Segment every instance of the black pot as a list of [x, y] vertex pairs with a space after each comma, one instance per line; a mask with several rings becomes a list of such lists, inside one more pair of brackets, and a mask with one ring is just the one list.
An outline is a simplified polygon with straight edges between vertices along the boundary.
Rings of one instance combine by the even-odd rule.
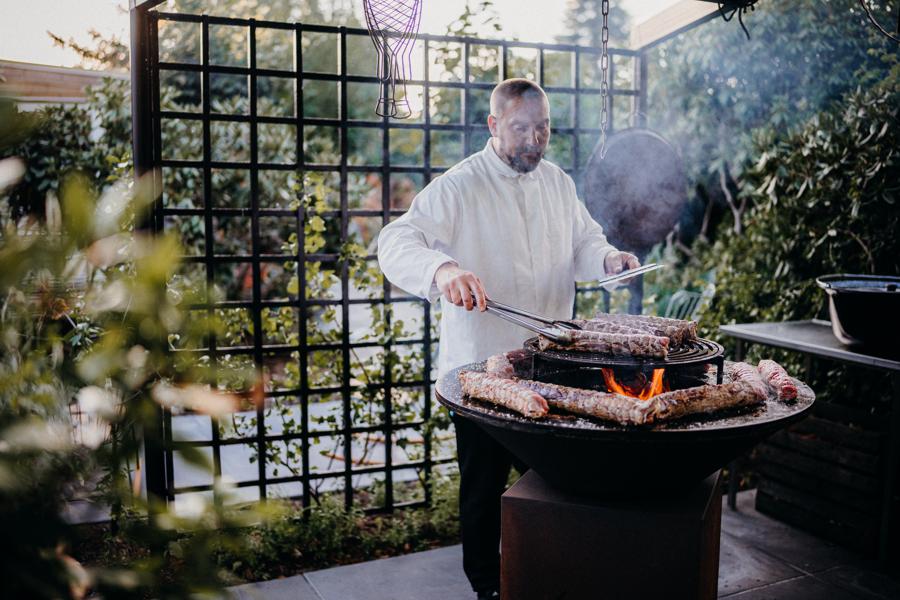
[[900, 336], [900, 277], [848, 274], [834, 274], [820, 277], [816, 279], [817, 284], [827, 293], [829, 300], [829, 310], [834, 334], [843, 344], [857, 344], [870, 348], [888, 348], [896, 350]]

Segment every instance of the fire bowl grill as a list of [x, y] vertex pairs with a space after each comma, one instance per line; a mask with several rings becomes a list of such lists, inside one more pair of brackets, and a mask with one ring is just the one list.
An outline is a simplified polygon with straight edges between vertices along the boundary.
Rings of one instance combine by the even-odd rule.
[[[461, 370], [484, 371], [482, 362], [462, 366], [447, 373], [437, 382], [436, 395], [442, 404], [462, 417], [472, 420], [553, 486], [564, 491], [598, 497], [629, 497], [665, 493], [677, 493], [694, 485], [775, 432], [804, 417], [810, 411], [816, 396], [809, 387], [797, 380], [798, 399], [789, 405], [771, 397], [765, 404], [741, 411], [732, 411], [639, 427], [628, 426], [562, 413], [553, 413], [541, 419], [529, 419], [509, 410], [464, 397], [457, 377]], [[585, 378], [582, 371], [561, 370], [555, 375], [546, 373], [541, 380], [583, 387], [599, 378]], [[714, 383], [715, 377], [710, 375], [708, 383]]]

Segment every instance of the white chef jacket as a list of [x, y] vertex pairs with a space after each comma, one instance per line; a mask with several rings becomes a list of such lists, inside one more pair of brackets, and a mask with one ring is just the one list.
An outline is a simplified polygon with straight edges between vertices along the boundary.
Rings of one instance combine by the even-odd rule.
[[498, 352], [519, 348], [532, 333], [487, 312], [467, 311], [442, 298], [434, 280], [435, 271], [449, 261], [479, 276], [490, 299], [554, 318], [571, 318], [576, 281], [589, 281], [605, 276], [604, 259], [614, 249], [577, 197], [573, 179], [557, 166], [543, 159], [535, 170], [521, 174], [501, 160], [489, 141], [483, 150], [463, 160], [424, 188], [415, 198], [408, 212], [382, 229], [378, 239], [378, 261], [383, 272], [390, 282], [415, 296], [442, 301], [438, 371], [438, 377], [457, 366], [482, 360]]

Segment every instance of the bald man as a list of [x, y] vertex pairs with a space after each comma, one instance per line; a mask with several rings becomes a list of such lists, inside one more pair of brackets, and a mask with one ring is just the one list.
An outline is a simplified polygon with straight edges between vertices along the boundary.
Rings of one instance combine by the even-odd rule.
[[[543, 159], [551, 134], [548, 97], [538, 85], [526, 79], [509, 79], [496, 86], [490, 98], [491, 113], [487, 122], [491, 137], [483, 150], [467, 158], [430, 183], [415, 198], [408, 212], [382, 230], [378, 242], [378, 259], [383, 272], [391, 282], [410, 293], [442, 304], [438, 377], [456, 367], [485, 359], [493, 354], [521, 347], [530, 332], [484, 312], [489, 298], [556, 319], [571, 318], [576, 281], [587, 281], [639, 266], [636, 256], [615, 250], [577, 197], [573, 179], [557, 166]], [[513, 462], [521, 474], [525, 467], [476, 425], [454, 415], [460, 476], [460, 510], [464, 570], [479, 599], [499, 597], [500, 500]]]

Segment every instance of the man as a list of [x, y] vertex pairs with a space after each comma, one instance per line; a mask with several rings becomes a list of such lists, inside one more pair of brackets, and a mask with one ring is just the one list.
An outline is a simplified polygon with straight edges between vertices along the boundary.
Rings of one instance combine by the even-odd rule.
[[[640, 266], [635, 256], [614, 249], [577, 197], [574, 182], [563, 170], [542, 158], [550, 138], [549, 102], [541, 87], [526, 79], [510, 79], [498, 84], [491, 94], [488, 124], [492, 136], [483, 150], [464, 160], [433, 181], [417, 195], [407, 213], [383, 229], [378, 242], [379, 263], [386, 277], [400, 288], [434, 302], [441, 298], [442, 310], [438, 376], [457, 366], [485, 359], [492, 354], [520, 347], [530, 333], [484, 312], [487, 297], [533, 312], [559, 319], [571, 318], [576, 283]], [[460, 472], [460, 508], [464, 571], [479, 598], [499, 598], [500, 501], [514, 458], [481, 429], [464, 419], [454, 416]]]

